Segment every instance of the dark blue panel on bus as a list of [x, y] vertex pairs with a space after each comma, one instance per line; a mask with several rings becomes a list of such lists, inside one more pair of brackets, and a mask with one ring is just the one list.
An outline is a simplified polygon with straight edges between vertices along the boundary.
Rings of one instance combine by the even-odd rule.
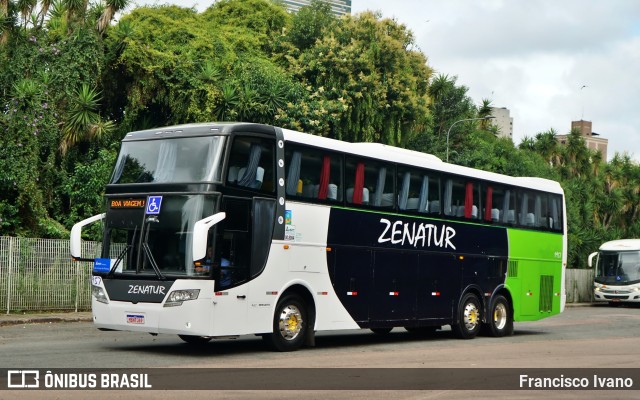
[[413, 326], [431, 322], [435, 325], [447, 323], [453, 316], [461, 291], [470, 284], [480, 288], [484, 293], [490, 292], [504, 281], [506, 271], [501, 268], [508, 255], [507, 228], [486, 226], [450, 221], [444, 221], [345, 209], [331, 209], [327, 242], [333, 250], [329, 255], [328, 261], [334, 286], [339, 298], [354, 319], [363, 327], [388, 326]]

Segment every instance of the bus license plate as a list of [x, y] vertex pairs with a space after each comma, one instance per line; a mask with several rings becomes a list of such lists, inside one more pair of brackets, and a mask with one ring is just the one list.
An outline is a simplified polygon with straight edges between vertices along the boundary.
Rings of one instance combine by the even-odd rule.
[[141, 314], [127, 314], [127, 323], [130, 324], [144, 324], [145, 322], [145, 316]]

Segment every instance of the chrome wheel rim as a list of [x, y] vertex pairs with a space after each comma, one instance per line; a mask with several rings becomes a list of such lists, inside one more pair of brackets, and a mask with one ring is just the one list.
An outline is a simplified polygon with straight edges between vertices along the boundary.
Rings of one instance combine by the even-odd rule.
[[479, 311], [477, 306], [473, 303], [467, 303], [464, 309], [463, 320], [465, 328], [469, 331], [473, 331], [478, 326], [479, 322]]
[[498, 303], [495, 307], [493, 314], [493, 319], [495, 328], [499, 330], [504, 329], [507, 323], [508, 312], [505, 305], [502, 303]]
[[280, 315], [279, 320], [279, 330], [282, 337], [286, 340], [293, 340], [299, 335], [302, 330], [304, 322], [300, 310], [294, 305], [289, 305], [284, 307]]

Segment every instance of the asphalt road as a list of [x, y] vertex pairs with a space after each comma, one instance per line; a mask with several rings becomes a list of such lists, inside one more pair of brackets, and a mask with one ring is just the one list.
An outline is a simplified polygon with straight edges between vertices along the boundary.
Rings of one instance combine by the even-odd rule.
[[[360, 368], [507, 368], [511, 369], [554, 368], [561, 372], [577, 368], [638, 368], [640, 349], [640, 307], [624, 307], [592, 306], [588, 307], [568, 307], [563, 314], [539, 321], [515, 324], [515, 335], [504, 338], [478, 337], [472, 340], [455, 340], [448, 328], [428, 337], [415, 336], [400, 328], [383, 337], [367, 331], [343, 331], [317, 334], [316, 347], [290, 353], [275, 353], [268, 350], [259, 337], [248, 336], [233, 340], [216, 340], [198, 348], [188, 345], [175, 336], [156, 336], [127, 332], [100, 332], [89, 323], [59, 323], [0, 326], [0, 368], [135, 368], [158, 367], [197, 368]], [[515, 399], [524, 398], [638, 398], [638, 391], [505, 391], [461, 392], [449, 390], [421, 391], [305, 391], [309, 398], [389, 398], [389, 392], [392, 398], [452, 398], [466, 397]], [[275, 391], [226, 391], [214, 393], [220, 398], [280, 398]], [[50, 398], [45, 391], [31, 392], [27, 398]], [[158, 398], [174, 398], [178, 392], [155, 392]], [[212, 392], [196, 391], [189, 398], [212, 397]], [[118, 391], [110, 398], [128, 398], [125, 391]], [[0, 399], [11, 392], [0, 390]], [[640, 378], [633, 387], [640, 388]], [[76, 391], [71, 397], [85, 393]], [[142, 392], [136, 392], [138, 399]]]

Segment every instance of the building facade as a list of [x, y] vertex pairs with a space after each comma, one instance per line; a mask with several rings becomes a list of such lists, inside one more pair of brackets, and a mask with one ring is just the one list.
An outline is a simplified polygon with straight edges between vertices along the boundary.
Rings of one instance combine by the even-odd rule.
[[[333, 13], [338, 16], [351, 13], [351, 0], [325, 0], [331, 7]], [[291, 12], [296, 12], [302, 7], [310, 5], [311, 0], [283, 0], [283, 2], [287, 8]]]
[[[607, 160], [608, 139], [600, 137], [600, 134], [593, 132], [592, 127], [592, 121], [578, 120], [580, 121], [572, 121], [571, 126], [571, 130], [578, 130], [585, 141], [587, 148], [599, 151], [602, 155], [603, 160]], [[556, 135], [556, 138], [561, 145], [566, 145], [569, 135]]]
[[496, 107], [492, 107], [491, 110], [492, 110], [491, 114], [494, 118], [491, 123], [498, 128], [498, 137], [504, 137], [513, 140], [513, 119], [510, 115], [509, 109], [502, 107], [500, 108]]

